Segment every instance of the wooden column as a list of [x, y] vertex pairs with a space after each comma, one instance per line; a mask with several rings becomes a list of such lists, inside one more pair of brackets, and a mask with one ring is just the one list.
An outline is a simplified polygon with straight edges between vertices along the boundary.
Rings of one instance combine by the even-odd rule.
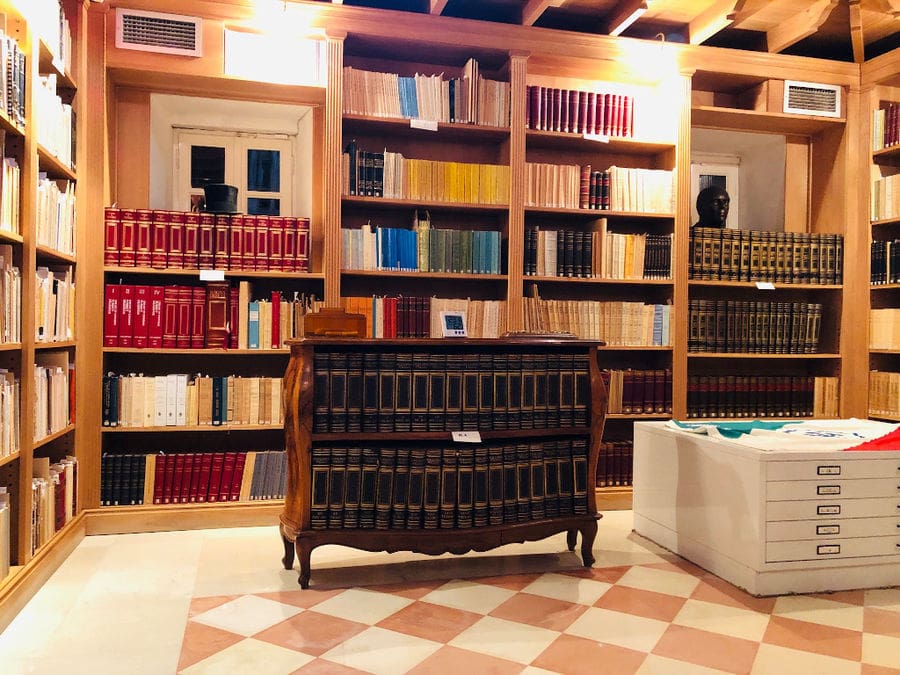
[[323, 208], [324, 262], [325, 279], [324, 284], [325, 306], [332, 308], [340, 307], [341, 259], [341, 170], [343, 45], [346, 33], [329, 33], [327, 37], [327, 60], [328, 66], [325, 114], [324, 165], [324, 204]]
[[523, 305], [522, 297], [523, 289], [524, 213], [525, 185], [524, 181], [526, 156], [525, 143], [525, 120], [527, 61], [527, 53], [513, 53], [510, 57], [510, 74], [511, 108], [509, 156], [510, 178], [508, 225], [507, 298], [507, 325], [509, 330], [520, 330], [524, 328]]

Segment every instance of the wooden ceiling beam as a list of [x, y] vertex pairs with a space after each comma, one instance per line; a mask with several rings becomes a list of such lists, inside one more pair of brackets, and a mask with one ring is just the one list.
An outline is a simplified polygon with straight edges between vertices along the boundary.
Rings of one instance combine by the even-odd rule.
[[449, 0], [429, 0], [429, 14], [436, 15], [441, 15], [445, 8]]
[[740, 28], [742, 23], [753, 17], [770, 3], [770, 0], [737, 0], [732, 12], [728, 17], [732, 22], [733, 28]]
[[863, 29], [861, 15], [860, 0], [849, 0], [849, 15], [850, 33], [854, 62], [861, 63], [865, 61], [865, 47]]
[[720, 31], [732, 24], [731, 16], [738, 0], [718, 0], [715, 4], [691, 20], [688, 25], [689, 44], [701, 44]]
[[900, 16], [900, 0], [879, 0], [878, 4], [880, 5], [882, 11], [895, 17]]
[[559, 7], [564, 4], [565, 0], [527, 0], [522, 9], [521, 16], [521, 24], [528, 26], [533, 25], [538, 20], [545, 10], [551, 7]]
[[636, 21], [649, 8], [649, 4], [647, 0], [623, 0], [613, 9], [608, 27], [608, 31], [610, 35], [615, 36], [619, 35]]
[[825, 22], [832, 11], [838, 5], [838, 0], [816, 0], [805, 10], [795, 15], [767, 32], [767, 48], [770, 53], [778, 53], [814, 33]]

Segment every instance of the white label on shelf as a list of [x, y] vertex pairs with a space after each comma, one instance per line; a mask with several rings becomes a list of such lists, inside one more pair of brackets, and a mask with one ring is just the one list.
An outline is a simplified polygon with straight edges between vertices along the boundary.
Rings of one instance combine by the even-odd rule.
[[817, 475], [841, 475], [841, 467], [833, 465], [823, 465], [817, 467]]
[[841, 545], [823, 545], [817, 546], [817, 555], [823, 555], [840, 554], [841, 550]]
[[817, 507], [817, 515], [839, 515], [841, 512], [841, 505], [821, 505]]
[[816, 528], [816, 535], [836, 535], [840, 534], [840, 525], [818, 525]]
[[430, 120], [410, 119], [410, 127], [414, 129], [418, 129], [430, 131], [438, 131], [438, 122]]
[[225, 277], [223, 270], [200, 270], [199, 277], [201, 281], [223, 281]]
[[476, 431], [452, 431], [452, 440], [456, 442], [474, 443], [478, 443], [482, 442], [480, 432]]
[[582, 136], [586, 140], [604, 143], [609, 143], [609, 135], [596, 134], [586, 133]]
[[762, 290], [773, 290], [776, 288], [772, 282], [756, 282], [757, 289]]

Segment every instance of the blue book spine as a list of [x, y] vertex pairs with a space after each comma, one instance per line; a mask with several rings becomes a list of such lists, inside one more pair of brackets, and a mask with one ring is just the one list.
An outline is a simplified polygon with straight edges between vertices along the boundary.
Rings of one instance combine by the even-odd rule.
[[659, 304], [655, 305], [654, 304], [652, 342], [653, 346], [663, 346], [663, 316], [664, 306]]
[[248, 303], [248, 324], [247, 328], [248, 334], [248, 349], [260, 349], [259, 338], [259, 301], [252, 301]]

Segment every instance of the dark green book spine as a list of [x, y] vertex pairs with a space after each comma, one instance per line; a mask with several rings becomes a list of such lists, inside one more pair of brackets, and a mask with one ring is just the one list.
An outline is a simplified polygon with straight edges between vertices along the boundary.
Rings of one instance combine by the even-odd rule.
[[411, 430], [412, 414], [412, 353], [402, 352], [396, 355], [395, 386], [394, 404], [395, 408], [394, 421], [394, 430], [400, 432], [406, 432]]
[[375, 505], [378, 469], [379, 465], [378, 450], [373, 448], [362, 448], [362, 469], [359, 516], [359, 527], [365, 529], [375, 528]]
[[559, 477], [559, 516], [569, 516], [574, 514], [573, 505], [574, 473], [571, 453], [570, 442], [566, 441], [556, 441], [556, 454]]
[[531, 478], [529, 445], [526, 443], [515, 445], [516, 449], [516, 474], [517, 482], [516, 519], [520, 522], [528, 521], [531, 517]]
[[439, 522], [439, 511], [441, 499], [441, 470], [442, 454], [440, 448], [429, 448], [426, 452], [423, 515], [424, 529], [437, 529]]
[[377, 416], [377, 426], [379, 432], [390, 432], [395, 430], [395, 403], [396, 371], [396, 353], [390, 352], [382, 352], [379, 356], [378, 366], [379, 372], [379, 404]]
[[422, 448], [413, 448], [410, 452], [410, 464], [407, 507], [406, 529], [419, 529], [423, 527], [423, 508], [425, 473], [425, 465], [426, 451]]
[[485, 430], [492, 430], [494, 421], [494, 402], [493, 398], [494, 390], [494, 382], [493, 359], [491, 354], [481, 354], [478, 359], [479, 367], [478, 375], [479, 381], [478, 424], [478, 429]]
[[331, 399], [329, 427], [329, 432], [345, 432], [347, 428], [347, 373], [348, 367], [346, 354], [332, 351], [329, 358], [330, 380], [330, 395]]
[[559, 419], [558, 425], [562, 427], [568, 427], [574, 425], [575, 391], [575, 355], [572, 353], [560, 354], [559, 365], [558, 405], [559, 409], [558, 415]]
[[507, 425], [509, 429], [521, 429], [522, 382], [522, 358], [521, 354], [515, 353], [507, 354]]
[[547, 428], [548, 424], [547, 412], [548, 396], [548, 369], [546, 356], [537, 355], [535, 359], [534, 368], [534, 403], [533, 416], [535, 428]]
[[331, 459], [329, 488], [328, 529], [341, 529], [343, 525], [344, 486], [346, 474], [347, 452], [346, 448], [333, 448], [331, 452]]
[[399, 448], [397, 451], [395, 468], [393, 480], [393, 494], [391, 508], [391, 529], [406, 529], [407, 525], [410, 466], [410, 452], [408, 448]]
[[443, 448], [441, 452], [441, 475], [439, 521], [439, 528], [444, 529], [456, 528], [458, 479], [457, 452], [455, 448]]
[[413, 354], [412, 387], [413, 396], [412, 405], [412, 418], [411, 431], [428, 431], [429, 372], [428, 367], [428, 355], [424, 353]]
[[479, 396], [480, 391], [479, 384], [478, 361], [476, 355], [468, 354], [463, 362], [462, 381], [462, 413], [461, 417], [463, 430], [478, 430], [478, 422]]
[[346, 428], [348, 432], [362, 432], [363, 394], [363, 355], [358, 352], [350, 352], [347, 357], [348, 366], [347, 379], [347, 391]]
[[474, 453], [473, 494], [473, 525], [477, 527], [486, 526], [489, 521], [488, 456], [489, 452], [487, 447], [483, 445], [475, 446]]
[[429, 431], [442, 431], [449, 428], [446, 424], [446, 356], [441, 353], [431, 353], [429, 357], [428, 388], [428, 402], [427, 427]]
[[490, 525], [498, 525], [503, 523], [504, 513], [504, 477], [503, 454], [503, 446], [489, 446], [488, 451], [488, 521]]
[[574, 481], [573, 486], [573, 510], [576, 515], [583, 515], [587, 513], [587, 492], [588, 488], [587, 443], [586, 439], [575, 439], [571, 442]]
[[329, 386], [330, 381], [329, 366], [329, 357], [327, 353], [315, 352], [314, 357], [313, 380], [313, 432], [318, 433], [328, 432], [329, 428], [330, 395]]
[[375, 529], [388, 529], [390, 525], [393, 494], [393, 482], [397, 450], [393, 448], [379, 448], [378, 453], [378, 464], [377, 481], [375, 497]]
[[560, 515], [559, 498], [559, 468], [557, 463], [556, 454], [555, 443], [551, 441], [545, 441], [542, 445], [542, 452], [544, 467], [544, 477], [545, 483], [544, 506], [546, 517], [551, 518]]
[[547, 428], [556, 428], [561, 425], [560, 394], [562, 363], [561, 354], [555, 352], [548, 355], [546, 360], [547, 366], [546, 422]]
[[359, 524], [362, 472], [362, 448], [356, 447], [347, 449], [347, 466], [344, 484], [343, 528], [358, 528]]
[[449, 353], [446, 358], [446, 385], [444, 429], [450, 431], [463, 429], [462, 422], [463, 380], [462, 373], [463, 363], [463, 356], [459, 353]]
[[492, 360], [493, 378], [494, 387], [493, 396], [493, 405], [492, 428], [500, 430], [505, 430], [509, 428], [508, 423], [508, 388], [507, 355], [504, 353], [495, 353]]
[[573, 416], [573, 424], [577, 426], [588, 425], [588, 417], [591, 394], [590, 379], [590, 356], [587, 354], [578, 354], [575, 356], [574, 373], [574, 393]]
[[474, 509], [474, 492], [475, 448], [470, 445], [464, 445], [458, 450], [457, 501], [457, 528], [469, 528], [473, 527]]
[[511, 444], [503, 446], [503, 488], [504, 492], [503, 505], [503, 523], [509, 523], [517, 522], [518, 477], [516, 459], [516, 446]]
[[545, 482], [544, 459], [543, 444], [536, 442], [532, 442], [529, 447], [530, 485], [530, 504], [531, 520], [543, 519], [546, 515], [545, 508], [545, 495], [546, 491]]
[[520, 428], [527, 429], [535, 427], [534, 418], [535, 382], [535, 365], [536, 355], [532, 354], [522, 354], [521, 390]]
[[378, 362], [378, 353], [363, 353], [363, 400], [362, 423], [362, 432], [372, 432], [378, 430], [379, 381]]

